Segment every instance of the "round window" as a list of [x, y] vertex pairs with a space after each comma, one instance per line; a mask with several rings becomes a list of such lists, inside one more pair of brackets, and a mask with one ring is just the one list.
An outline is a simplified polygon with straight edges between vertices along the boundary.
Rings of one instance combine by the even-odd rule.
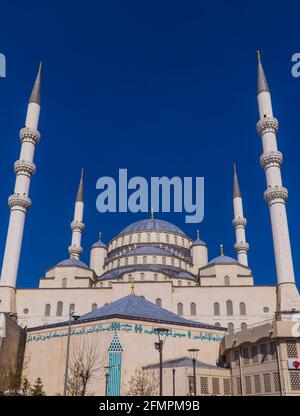
[[269, 308], [268, 307], [264, 307], [263, 309], [264, 313], [268, 313], [269, 312]]
[[28, 308], [25, 308], [23, 311], [24, 314], [28, 314], [29, 310]]

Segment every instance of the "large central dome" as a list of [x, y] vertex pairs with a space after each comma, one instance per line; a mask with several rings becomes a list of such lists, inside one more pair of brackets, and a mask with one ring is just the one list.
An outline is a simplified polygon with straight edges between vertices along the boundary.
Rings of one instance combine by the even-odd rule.
[[185, 236], [185, 234], [180, 228], [173, 224], [169, 222], [163, 220], [155, 219], [145, 219], [133, 223], [129, 225], [125, 228], [119, 233], [119, 236], [124, 234], [137, 232], [144, 231], [162, 231], [166, 232], [177, 233]]

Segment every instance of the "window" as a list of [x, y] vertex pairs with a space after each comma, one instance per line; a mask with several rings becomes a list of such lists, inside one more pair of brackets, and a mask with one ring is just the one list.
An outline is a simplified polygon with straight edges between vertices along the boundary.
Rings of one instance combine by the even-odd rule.
[[140, 280], [143, 281], [145, 280], [145, 273], [141, 273], [140, 276]]
[[233, 304], [231, 300], [227, 300], [226, 303], [227, 315], [233, 315]]
[[244, 348], [242, 350], [242, 357], [244, 365], [248, 365], [249, 363], [249, 351], [248, 347]]
[[134, 256], [134, 264], [137, 264], [137, 258], [138, 257]]
[[125, 265], [128, 265], [128, 257], [126, 257], [125, 260]]
[[157, 281], [158, 280], [158, 276], [155, 272], [154, 277], [154, 281]]
[[128, 276], [128, 281], [130, 281], [131, 283], [132, 279], [132, 275], [130, 273]]
[[171, 258], [171, 265], [174, 266], [174, 258]]
[[183, 305], [182, 303], [178, 303], [177, 306], [177, 314], [181, 316], [183, 315]]
[[73, 303], [71, 303], [69, 307], [69, 310], [72, 314], [75, 310], [75, 304]]
[[56, 313], [57, 316], [62, 316], [63, 308], [63, 302], [59, 301], [57, 304], [57, 308]]
[[243, 322], [241, 325], [241, 330], [246, 330], [247, 328], [247, 323]]
[[195, 303], [191, 303], [190, 306], [190, 314], [195, 316], [196, 314], [196, 305]]
[[277, 347], [276, 342], [272, 342], [270, 345], [270, 352], [271, 358], [272, 360], [276, 360], [277, 358]]
[[252, 394], [251, 381], [251, 377], [249, 376], [245, 376], [245, 388], [246, 394]]
[[180, 279], [178, 282], [178, 286], [182, 286], [182, 281]]
[[217, 321], [214, 325], [217, 327], [220, 327], [222, 325], [218, 322]]
[[112, 281], [109, 281], [108, 284], [109, 287], [113, 286], [112, 285]]
[[155, 301], [155, 303], [156, 305], [161, 307], [162, 305], [162, 300], [159, 298], [158, 297]]
[[274, 373], [273, 374], [274, 388], [275, 392], [279, 392], [280, 390], [280, 383], [279, 374], [280, 373], [276, 372]]
[[147, 256], [143, 256], [143, 264], [147, 264]]
[[214, 315], [220, 315], [220, 306], [218, 302], [214, 303]]
[[237, 377], [239, 378], [236, 378], [236, 387], [237, 395], [241, 395], [242, 393], [241, 382], [241, 378]]
[[169, 243], [169, 235], [167, 233], [166, 238], [166, 242]]
[[240, 357], [239, 352], [239, 350], [235, 350], [234, 353], [234, 358], [235, 364], [238, 368], [239, 366], [239, 355]]
[[62, 280], [62, 288], [66, 288], [67, 286], [67, 280], [68, 279], [64, 278]]
[[230, 396], [231, 394], [231, 380], [229, 379], [224, 378], [223, 381], [223, 385], [224, 395], [226, 396]]
[[269, 308], [268, 307], [264, 307], [263, 310], [264, 313], [268, 313], [269, 312]]
[[267, 344], [262, 344], [260, 348], [261, 348], [261, 361], [262, 363], [266, 361], [268, 361], [268, 357]]
[[252, 362], [254, 363], [258, 363], [258, 351], [257, 346], [253, 346], [252, 348], [251, 346], [251, 354]]
[[264, 375], [263, 373], [264, 387], [265, 392], [271, 392], [271, 382], [270, 375], [269, 373], [265, 373]]
[[240, 313], [240, 315], [246, 315], [246, 304], [243, 302], [242, 301], [239, 305]]
[[162, 263], [165, 264], [166, 264], [166, 257], [162, 257]]
[[141, 242], [141, 234], [138, 234], [138, 242]]
[[212, 380], [212, 391], [213, 395], [220, 395], [220, 382], [219, 378], [213, 377]]
[[234, 324], [230, 322], [229, 324], [228, 322], [228, 332], [232, 333], [234, 330]]
[[94, 303], [93, 302], [91, 310], [94, 311], [97, 309], [97, 305], [98, 304]]
[[290, 378], [291, 390], [294, 391], [299, 391], [300, 389], [300, 374], [299, 370], [290, 370], [289, 372]]
[[132, 235], [130, 235], [129, 238], [129, 244], [133, 243], [132, 242]]
[[157, 257], [155, 256], [153, 256], [152, 260], [154, 265], [155, 264], [157, 263]]
[[177, 240], [177, 236], [175, 234], [174, 239], [174, 241], [177, 246], [178, 241]]
[[261, 393], [261, 381], [259, 373], [258, 375], [254, 375], [254, 385], [255, 393]]
[[288, 358], [297, 358], [298, 354], [297, 353], [297, 345], [295, 340], [291, 340], [286, 342], [287, 354]]
[[50, 316], [51, 310], [51, 306], [50, 304], [46, 304], [45, 307], [45, 311], [44, 315], [46, 316]]
[[157, 232], [156, 237], [157, 242], [160, 242], [160, 234], [158, 233]]
[[224, 282], [225, 286], [230, 286], [230, 280], [229, 276], [225, 276], [224, 278]]
[[208, 378], [209, 377], [200, 377], [200, 390], [201, 394], [205, 395], [209, 395]]
[[150, 233], [147, 233], [147, 242], [150, 242]]
[[24, 308], [23, 312], [24, 314], [28, 314], [29, 310], [28, 308]]

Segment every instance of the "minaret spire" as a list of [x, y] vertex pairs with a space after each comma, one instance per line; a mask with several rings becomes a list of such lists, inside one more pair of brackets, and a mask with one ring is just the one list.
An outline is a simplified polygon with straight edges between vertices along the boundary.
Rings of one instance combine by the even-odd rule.
[[33, 162], [36, 144], [40, 141], [40, 134], [37, 129], [39, 121], [40, 109], [41, 66], [40, 66], [28, 105], [26, 118], [25, 127], [20, 130], [20, 137], [21, 145], [20, 158], [15, 162], [14, 167], [16, 178], [14, 192], [9, 198], [8, 202], [10, 209], [10, 216], [2, 268], [0, 285], [1, 297], [1, 311], [12, 312], [16, 312], [15, 295], [15, 291], [21, 251], [25, 221], [26, 214], [31, 205], [31, 201], [29, 195], [30, 184], [32, 175], [35, 173], [36, 167]]
[[290, 311], [294, 309], [300, 311], [299, 295], [295, 283], [294, 273], [286, 209], [285, 205], [288, 197], [288, 192], [286, 188], [282, 186], [281, 171], [281, 167], [283, 159], [282, 153], [278, 151], [276, 134], [278, 129], [278, 120], [273, 115], [271, 96], [262, 67], [260, 60], [258, 61], [258, 93], [257, 97], [259, 109], [259, 115], [260, 119], [257, 124], [257, 132], [261, 136], [263, 148], [263, 153], [260, 158], [260, 163], [266, 174], [267, 188], [264, 194], [264, 198], [269, 207], [272, 229], [276, 266], [278, 286], [278, 302], [277, 309], [278, 313]]
[[248, 260], [247, 253], [249, 249], [249, 245], [246, 241], [245, 229], [247, 222], [246, 218], [244, 218], [243, 213], [243, 207], [241, 194], [237, 174], [236, 165], [234, 162], [233, 187], [233, 204], [234, 214], [233, 227], [235, 228], [236, 240], [234, 247], [237, 254], [238, 262], [248, 267]]
[[77, 193], [76, 198], [74, 214], [74, 218], [71, 224], [72, 236], [72, 241], [70, 247], [69, 245], [69, 250], [70, 258], [77, 260], [79, 259], [82, 252], [83, 251], [81, 245], [81, 239], [82, 233], [84, 229], [83, 216], [84, 207], [83, 192], [84, 186], [83, 173], [83, 169], [82, 169]]
[[269, 93], [269, 88], [268, 84], [264, 71], [263, 67], [261, 62], [260, 51], [257, 51], [258, 57], [258, 77], [257, 90], [257, 94], [261, 93], [263, 91], [268, 91]]

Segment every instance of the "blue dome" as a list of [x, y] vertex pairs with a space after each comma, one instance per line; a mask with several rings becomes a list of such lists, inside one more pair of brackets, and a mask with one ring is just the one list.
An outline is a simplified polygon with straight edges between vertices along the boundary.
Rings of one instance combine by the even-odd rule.
[[198, 239], [194, 241], [193, 242], [191, 247], [200, 245], [202, 246], [206, 246], [206, 243], [203, 241], [199, 239]]
[[161, 248], [156, 246], [142, 246], [126, 252], [123, 256], [131, 255], [136, 254], [150, 254], [155, 255], [155, 254], [159, 255], [163, 255], [163, 256], [167, 255], [171, 256], [174, 254]]
[[107, 246], [99, 239], [97, 242], [92, 245], [92, 248], [99, 247], [107, 249]]
[[77, 267], [88, 268], [88, 266], [83, 262], [79, 260], [75, 259], [69, 259], [71, 258], [67, 259], [66, 259], [58, 263], [57, 266], [70, 266]]
[[219, 264], [234, 263], [238, 263], [237, 260], [231, 257], [226, 256], [222, 255], [219, 256], [215, 258], [210, 261], [209, 260], [209, 264]]
[[119, 234], [119, 236], [128, 233], [130, 233], [142, 231], [159, 231], [172, 232], [180, 234], [185, 236], [185, 234], [180, 228], [169, 222], [163, 220], [155, 219], [144, 219], [131, 224], [122, 230]]

